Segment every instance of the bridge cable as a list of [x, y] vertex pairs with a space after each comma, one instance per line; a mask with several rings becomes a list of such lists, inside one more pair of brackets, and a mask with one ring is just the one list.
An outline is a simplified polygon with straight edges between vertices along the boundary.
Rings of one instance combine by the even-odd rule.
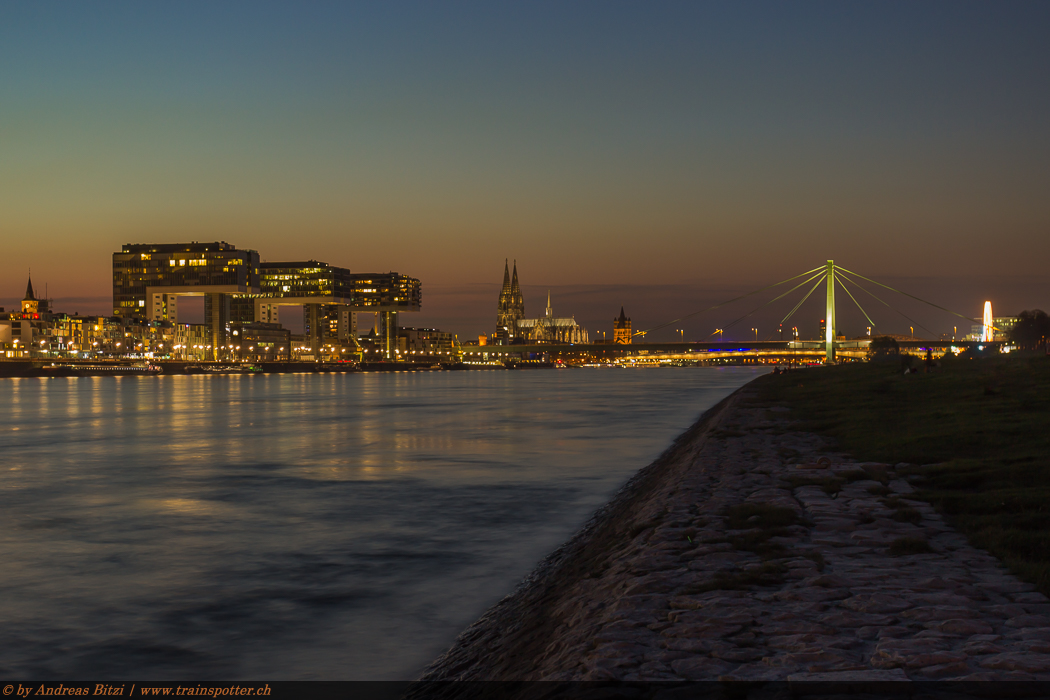
[[843, 274], [842, 275], [840, 270], [841, 277], [845, 279], [867, 293], [881, 303], [901, 315], [915, 325], [924, 330], [931, 335], [931, 340], [934, 332], [922, 325], [895, 307], [889, 304], [870, 291], [860, 285], [855, 281]]
[[975, 323], [983, 323], [983, 321], [960, 314], [951, 310], [889, 286], [870, 279], [854, 272], [835, 266], [838, 269], [875, 284], [895, 292], [919, 301], [956, 316]]
[[781, 326], [788, 321], [788, 320], [803, 304], [812, 294], [823, 281], [827, 278], [825, 273], [814, 285], [810, 290], [782, 320], [780, 323]]
[[[775, 298], [770, 300], [754, 309], [743, 316], [724, 326], [723, 331], [731, 327], [765, 307], [782, 298], [817, 277], [826, 277], [826, 273], [822, 271], [805, 280], [786, 292]], [[819, 285], [821, 280], [818, 279], [816, 285]]]
[[872, 328], [876, 326], [875, 322], [870, 319], [870, 317], [857, 301], [842, 281], [838, 279], [838, 283], [847, 294], [862, 313], [868, 321]]
[[[820, 277], [813, 286], [814, 287], [810, 291], [806, 292], [805, 296], [800, 300], [790, 312], [787, 312], [787, 315], [780, 319], [780, 323], [779, 327], [783, 330], [783, 324], [797, 312], [802, 304], [820, 287], [820, 283], [827, 279], [827, 272], [821, 275], [814, 275], [814, 277]], [[774, 337], [772, 333], [764, 339], [768, 340]], [[795, 289], [802, 287], [801, 283]], [[813, 277], [804, 281], [809, 282]]]
[[932, 336], [933, 332], [913, 319], [902, 311], [886, 302], [881, 298], [877, 296], [872, 292], [844, 274], [842, 274], [840, 269], [840, 274], [841, 278], [846, 280], [853, 284], [878, 301], [903, 317], [915, 326], [919, 327], [927, 332]]
[[778, 286], [821, 270], [826, 270], [825, 266], [821, 266], [774, 284], [766, 286], [730, 300], [715, 305], [670, 321], [666, 323], [644, 330], [634, 332], [631, 336], [643, 335], [669, 326], [702, 313], [713, 310], [761, 292]]

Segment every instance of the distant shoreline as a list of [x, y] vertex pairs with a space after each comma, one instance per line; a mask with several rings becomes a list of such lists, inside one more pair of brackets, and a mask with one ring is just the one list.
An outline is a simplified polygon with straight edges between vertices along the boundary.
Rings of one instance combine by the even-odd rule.
[[154, 362], [147, 360], [104, 362], [73, 362], [66, 360], [2, 360], [0, 364], [0, 378], [15, 377], [75, 377], [98, 376], [223, 376], [231, 374], [294, 374], [411, 371], [449, 371], [475, 368], [455, 363], [403, 363], [281, 362], [252, 363], [248, 362], [219, 362], [215, 363], [170, 361]]
[[[152, 364], [149, 360], [104, 362], [72, 362], [68, 360], [21, 360], [0, 359], [0, 378], [39, 378], [117, 376], [213, 376], [271, 374], [292, 374], [402, 372], [487, 371], [594, 368], [598, 365], [559, 365], [549, 362], [492, 363], [436, 362], [367, 362], [361, 363], [339, 362], [216, 362], [212, 363], [167, 361]], [[669, 367], [713, 367], [734, 365], [657, 365], [631, 365], [630, 369]], [[628, 368], [620, 365], [601, 365], [601, 367]]]

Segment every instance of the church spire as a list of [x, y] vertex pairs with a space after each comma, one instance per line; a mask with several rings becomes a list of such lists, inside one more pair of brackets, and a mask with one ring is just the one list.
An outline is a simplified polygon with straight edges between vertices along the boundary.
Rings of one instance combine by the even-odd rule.
[[506, 343], [518, 334], [517, 321], [524, 317], [524, 303], [519, 284], [515, 260], [513, 270], [513, 276], [511, 275], [509, 259], [505, 259], [505, 266], [503, 286], [499, 298], [496, 333]]
[[524, 302], [522, 293], [520, 287], [515, 260], [513, 268], [513, 274], [511, 288], [511, 304], [518, 318], [524, 317]]
[[614, 336], [613, 342], [616, 344], [632, 344], [631, 320], [630, 317], [626, 317], [624, 308], [622, 305], [619, 317], [613, 320]]
[[31, 273], [27, 284], [26, 295], [21, 304], [21, 309], [22, 313], [36, 313], [48, 311], [46, 300], [38, 300], [35, 296], [31, 280]]

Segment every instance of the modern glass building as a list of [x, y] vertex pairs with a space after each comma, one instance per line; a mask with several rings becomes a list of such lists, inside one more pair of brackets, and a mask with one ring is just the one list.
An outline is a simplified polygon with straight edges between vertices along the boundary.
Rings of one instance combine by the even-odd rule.
[[260, 296], [269, 298], [330, 297], [333, 303], [342, 303], [363, 309], [369, 307], [385, 307], [390, 310], [398, 308], [408, 311], [418, 310], [421, 302], [420, 280], [396, 273], [352, 273], [349, 269], [311, 260], [303, 262], [268, 262], [260, 264]]
[[238, 249], [231, 244], [223, 242], [199, 243], [183, 244], [125, 244], [121, 251], [113, 254], [113, 298], [114, 316], [177, 321], [176, 298], [181, 295], [230, 294], [257, 291], [259, 287], [259, 255], [256, 251]]
[[240, 249], [226, 242], [176, 244], [126, 244], [113, 257], [113, 306], [115, 316], [178, 324], [177, 300], [179, 296], [205, 296], [205, 325], [210, 333], [207, 345], [216, 357], [231, 345], [227, 336], [232, 323], [278, 323], [279, 306], [302, 305], [307, 334], [315, 356], [327, 340], [356, 344], [356, 312], [376, 312], [389, 350], [393, 352], [399, 311], [419, 311], [421, 300], [420, 280], [396, 273], [352, 273], [348, 269], [313, 260], [261, 263], [257, 251]]
[[277, 323], [279, 306], [302, 305], [304, 312], [304, 330], [313, 352], [316, 356], [327, 341], [356, 344], [356, 312], [375, 312], [379, 314], [379, 327], [386, 341], [384, 345], [390, 355], [396, 347], [398, 313], [419, 311], [421, 303], [421, 285], [418, 279], [397, 273], [353, 273], [348, 269], [313, 260], [306, 261], [268, 262], [260, 264], [260, 288], [258, 294], [242, 294], [234, 296], [232, 314], [238, 320]]

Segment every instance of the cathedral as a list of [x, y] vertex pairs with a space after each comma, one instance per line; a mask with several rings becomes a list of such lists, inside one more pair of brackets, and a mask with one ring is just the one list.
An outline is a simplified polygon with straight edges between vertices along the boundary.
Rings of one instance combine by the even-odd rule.
[[512, 274], [509, 265], [505, 262], [504, 282], [500, 293], [497, 316], [497, 325], [494, 339], [497, 344], [589, 344], [589, 336], [586, 329], [578, 325], [574, 318], [558, 318], [554, 316], [549, 293], [546, 311], [544, 317], [528, 319], [523, 317], [525, 313], [523, 297], [520, 289], [515, 261]]
[[517, 322], [524, 317], [524, 303], [518, 280], [518, 276], [515, 262], [512, 276], [506, 260], [503, 284], [499, 298], [495, 340], [499, 344], [512, 344], [517, 337]]

